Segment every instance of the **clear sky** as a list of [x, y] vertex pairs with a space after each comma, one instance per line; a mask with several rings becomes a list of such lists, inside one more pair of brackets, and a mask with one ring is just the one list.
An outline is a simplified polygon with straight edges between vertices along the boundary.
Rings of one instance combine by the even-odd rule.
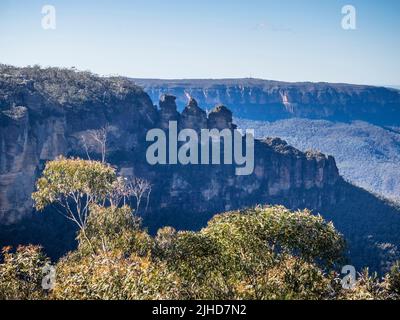
[[[182, 0], [44, 0], [0, 0], [0, 62], [21, 66], [37, 64], [48, 66], [75, 67], [105, 75], [116, 74], [134, 77], [157, 78], [204, 78], [249, 77], [290, 81], [321, 81], [359, 83], [385, 85], [400, 85], [400, 0], [394, 0]], [[349, 3], [356, 8], [357, 30], [343, 30], [341, 26], [342, 15], [341, 8]], [[42, 6], [47, 4], [56, 7], [56, 30], [45, 30], [41, 27]]]

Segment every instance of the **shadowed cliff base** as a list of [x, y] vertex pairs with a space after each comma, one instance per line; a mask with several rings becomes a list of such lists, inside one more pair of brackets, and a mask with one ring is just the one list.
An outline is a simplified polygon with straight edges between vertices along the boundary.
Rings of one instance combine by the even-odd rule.
[[[313, 213], [320, 213], [326, 221], [332, 221], [337, 229], [343, 234], [347, 244], [348, 263], [353, 264], [359, 272], [365, 267], [369, 267], [371, 271], [376, 271], [382, 274], [387, 271], [400, 256], [398, 245], [399, 241], [398, 230], [400, 230], [400, 209], [391, 203], [349, 183], [343, 181], [336, 192], [344, 197], [335, 205], [324, 207]], [[43, 246], [46, 252], [53, 260], [57, 260], [68, 252], [75, 249], [77, 244], [75, 240], [77, 229], [73, 224], [48, 209], [45, 213], [34, 213], [16, 225], [0, 226], [0, 247], [7, 245], [20, 245], [35, 244]], [[202, 213], [197, 213], [183, 210], [178, 207], [151, 212], [143, 216], [143, 224], [153, 236], [158, 229], [169, 225], [179, 230], [190, 230], [197, 231], [206, 226], [209, 220], [216, 214], [222, 213], [218, 210]], [[262, 203], [273, 205], [284, 205], [291, 209], [305, 209], [301, 206], [290, 207], [290, 199], [283, 197], [278, 197]], [[249, 201], [247, 205], [232, 207], [232, 210], [242, 209], [260, 204], [257, 200]]]

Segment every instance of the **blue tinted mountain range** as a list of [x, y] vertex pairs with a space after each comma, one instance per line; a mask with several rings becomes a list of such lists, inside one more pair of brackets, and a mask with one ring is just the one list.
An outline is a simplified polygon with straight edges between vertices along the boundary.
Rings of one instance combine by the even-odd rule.
[[188, 95], [195, 97], [203, 107], [210, 109], [216, 104], [227, 104], [235, 115], [237, 124], [242, 128], [255, 128], [257, 137], [279, 137], [301, 150], [315, 149], [335, 157], [341, 174], [349, 181], [367, 190], [396, 201], [400, 201], [400, 91], [394, 88], [344, 84], [314, 83], [293, 83], [254, 79], [192, 80], [154, 80], [134, 79], [135, 83], [140, 84], [155, 102], [162, 93], [169, 93], [177, 96], [178, 107], [183, 107]]

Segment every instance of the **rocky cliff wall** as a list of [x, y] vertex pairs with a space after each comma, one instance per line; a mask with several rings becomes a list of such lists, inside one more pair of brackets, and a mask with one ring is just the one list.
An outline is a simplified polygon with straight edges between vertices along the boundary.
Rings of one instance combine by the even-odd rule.
[[235, 116], [255, 120], [272, 120], [292, 118], [301, 118], [335, 120], [345, 121], [362, 120], [377, 124], [400, 125], [400, 90], [379, 87], [344, 84], [314, 83], [291, 83], [252, 79], [194, 80], [167, 80], [133, 79], [134, 82], [143, 87], [153, 100], [157, 100], [163, 94], [167, 93], [176, 96], [179, 109], [184, 107], [187, 93], [193, 97], [205, 108], [211, 108], [217, 104], [229, 105]]
[[255, 169], [253, 174], [248, 176], [236, 176], [234, 165], [190, 165], [150, 166], [145, 159], [146, 147], [145, 135], [150, 128], [167, 128], [169, 121], [176, 120], [181, 128], [192, 128], [198, 130], [204, 128], [233, 129], [232, 114], [225, 106], [219, 106], [208, 115], [192, 98], [182, 113], [178, 112], [173, 96], [163, 96], [157, 109], [143, 91], [127, 80], [96, 77], [90, 74], [56, 69], [15, 68], [3, 67], [0, 78], [0, 209], [0, 223], [14, 223], [32, 210], [31, 194], [34, 189], [34, 184], [46, 161], [51, 160], [60, 155], [87, 157], [87, 150], [91, 157], [97, 158], [100, 151], [95, 148], [86, 149], [91, 143], [91, 130], [108, 126], [107, 160], [116, 165], [124, 175], [144, 177], [152, 183], [153, 189], [150, 204], [150, 211], [187, 212], [206, 215], [258, 203], [283, 203], [290, 207], [306, 207], [317, 209], [324, 204], [336, 202], [335, 185], [340, 179], [334, 159], [320, 154], [302, 153], [278, 139], [269, 139], [255, 143]]

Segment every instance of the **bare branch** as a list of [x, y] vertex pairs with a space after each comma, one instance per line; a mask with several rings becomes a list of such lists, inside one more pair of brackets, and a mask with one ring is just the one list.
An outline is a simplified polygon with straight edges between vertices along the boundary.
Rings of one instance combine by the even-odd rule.
[[105, 163], [106, 159], [107, 147], [107, 142], [108, 134], [110, 130], [110, 129], [107, 123], [107, 125], [97, 130], [92, 130], [90, 133], [92, 139], [98, 143], [101, 149], [102, 163]]
[[83, 142], [83, 147], [84, 145], [85, 150], [88, 160], [91, 160], [91, 158], [89, 154], [89, 150], [87, 144], [86, 139], [82, 134], [81, 138]]
[[147, 196], [146, 211], [147, 211], [149, 200], [150, 195], [152, 186], [151, 185], [147, 180], [139, 178], [135, 178], [127, 183], [126, 186], [126, 196], [129, 197], [134, 197], [136, 201], [136, 212], [138, 215], [140, 211], [140, 207], [143, 197]]

